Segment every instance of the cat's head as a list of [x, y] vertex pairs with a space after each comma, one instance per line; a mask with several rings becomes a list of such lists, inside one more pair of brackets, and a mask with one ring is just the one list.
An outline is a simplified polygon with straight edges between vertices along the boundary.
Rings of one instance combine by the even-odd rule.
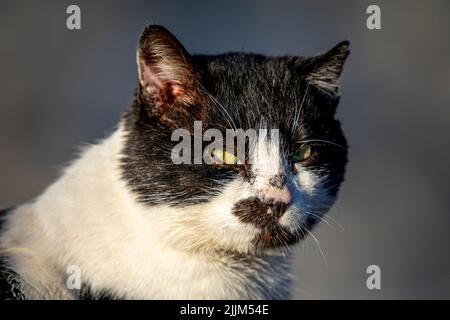
[[[349, 53], [348, 42], [342, 42], [327, 52], [313, 57], [286, 56], [276, 57], [239, 53], [210, 56], [191, 56], [171, 33], [159, 26], [150, 26], [142, 33], [137, 53], [139, 84], [133, 106], [125, 116], [125, 128], [128, 133], [123, 158], [123, 177], [142, 205], [151, 208], [148, 218], [159, 222], [161, 234], [175, 244], [190, 248], [207, 248], [243, 252], [256, 251], [293, 244], [309, 233], [313, 225], [318, 222], [333, 204], [343, 179], [347, 157], [347, 143], [335, 114], [339, 101], [339, 79], [345, 60]], [[242, 159], [236, 157], [236, 149], [216, 148], [210, 155], [217, 158], [217, 163], [194, 164], [195, 149], [206, 147], [210, 142], [201, 135], [213, 128], [227, 139], [227, 129], [243, 129], [235, 132], [248, 132], [254, 129], [258, 136], [252, 143], [245, 139], [247, 148]], [[182, 156], [192, 159], [192, 163], [174, 163], [174, 151], [182, 144]], [[180, 129], [192, 139], [183, 138], [173, 133]]]

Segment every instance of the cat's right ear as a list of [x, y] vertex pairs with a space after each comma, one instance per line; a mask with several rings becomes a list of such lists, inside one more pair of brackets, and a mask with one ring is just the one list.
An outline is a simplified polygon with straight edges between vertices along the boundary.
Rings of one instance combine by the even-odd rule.
[[195, 120], [204, 121], [208, 114], [200, 88], [199, 75], [187, 51], [175, 37], [166, 28], [156, 25], [151, 25], [144, 30], [140, 38], [137, 53], [137, 60], [139, 80], [139, 94], [145, 102], [149, 116], [158, 118], [161, 123], [174, 127], [191, 127]]

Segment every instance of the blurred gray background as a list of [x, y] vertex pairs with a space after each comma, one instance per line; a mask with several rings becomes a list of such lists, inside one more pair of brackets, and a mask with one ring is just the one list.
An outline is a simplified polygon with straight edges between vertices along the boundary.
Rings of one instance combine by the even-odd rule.
[[[174, 33], [190, 52], [211, 54], [229, 51], [243, 51], [270, 54], [313, 54], [328, 49], [340, 40], [350, 39], [352, 51], [342, 79], [342, 97], [339, 115], [351, 147], [347, 178], [337, 204], [330, 213], [328, 225], [324, 223], [313, 232], [321, 247], [312, 239], [295, 249], [298, 253], [294, 272], [297, 276], [295, 298], [380, 299], [450, 298], [450, 196], [450, 133], [450, 5], [449, 1], [188, 1], [2, 1], [0, 8], [0, 208], [18, 204], [37, 195], [58, 176], [60, 169], [72, 159], [81, 143], [92, 142], [110, 132], [129, 103], [136, 83], [135, 47], [140, 32], [147, 23], [161, 23]], [[66, 27], [66, 7], [78, 3], [82, 12], [82, 30], [69, 32]], [[382, 30], [371, 31], [366, 28], [366, 9], [371, 3], [381, 6]], [[366, 268], [373, 263], [381, 267], [381, 290], [368, 290], [366, 286]]]

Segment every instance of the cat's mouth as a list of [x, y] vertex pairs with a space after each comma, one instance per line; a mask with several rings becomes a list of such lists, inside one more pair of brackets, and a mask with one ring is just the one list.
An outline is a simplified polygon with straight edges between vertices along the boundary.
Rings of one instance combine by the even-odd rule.
[[252, 197], [241, 200], [234, 205], [232, 212], [243, 223], [251, 224], [262, 231], [257, 236], [254, 240], [256, 247], [263, 249], [290, 245], [296, 243], [303, 237], [304, 233], [301, 229], [297, 230], [293, 230], [284, 226], [280, 223], [280, 219], [286, 214], [288, 214], [289, 206], [279, 203], [269, 205], [256, 197]]

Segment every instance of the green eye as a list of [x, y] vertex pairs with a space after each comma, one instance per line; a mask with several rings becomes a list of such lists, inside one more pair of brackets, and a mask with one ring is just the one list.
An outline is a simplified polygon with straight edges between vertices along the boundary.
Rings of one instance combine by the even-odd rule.
[[232, 165], [237, 164], [238, 160], [238, 158], [233, 154], [229, 152], [222, 149], [214, 149], [212, 153], [215, 158], [219, 160], [222, 164]]
[[312, 153], [312, 149], [310, 145], [302, 145], [295, 151], [292, 157], [292, 161], [295, 163], [296, 162], [301, 162], [306, 160], [310, 157]]

